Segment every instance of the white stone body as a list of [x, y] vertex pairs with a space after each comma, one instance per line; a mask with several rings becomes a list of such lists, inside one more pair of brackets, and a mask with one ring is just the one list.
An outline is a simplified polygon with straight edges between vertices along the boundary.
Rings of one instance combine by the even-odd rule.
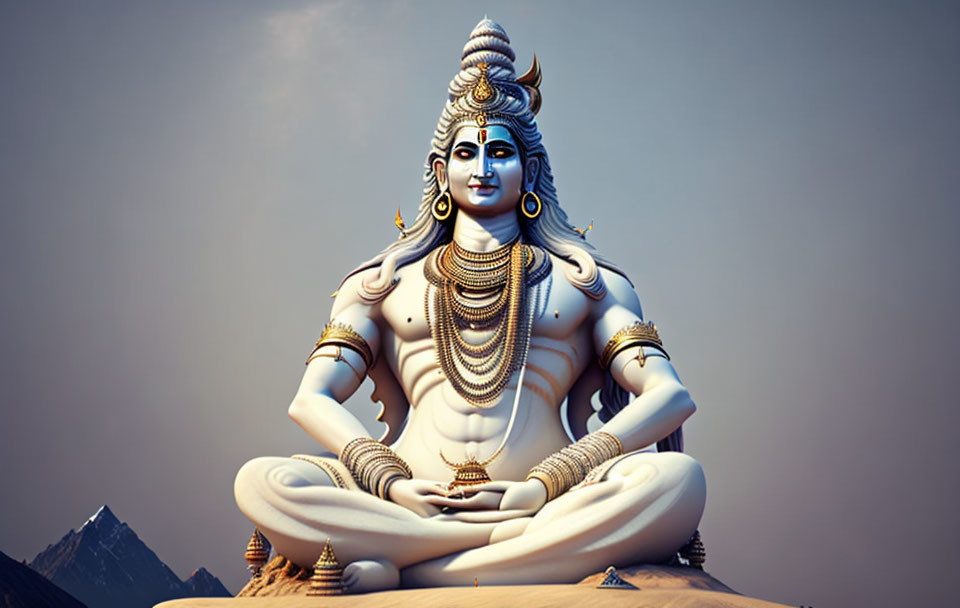
[[[554, 499], [534, 515], [487, 523], [458, 522], [443, 514], [425, 518], [386, 500], [337, 488], [315, 464], [287, 458], [258, 458], [245, 465], [237, 477], [236, 498], [241, 508], [270, 539], [278, 553], [306, 566], [317, 558], [328, 536], [345, 562], [371, 560], [401, 569], [407, 585], [467, 585], [479, 576], [486, 584], [569, 582], [613, 564], [659, 562], [669, 558], [695, 531], [705, 503], [705, 483], [699, 464], [684, 454], [643, 452], [623, 458], [601, 482]], [[352, 294], [361, 277], [348, 280], [338, 297], [334, 319], [351, 324], [385, 357], [411, 403], [407, 426], [394, 447], [419, 479], [448, 483], [453, 474], [439, 456], [441, 450], [448, 459], [485, 458], [494, 453], [503, 441], [516, 396], [518, 372], [495, 407], [475, 408], [455, 391], [440, 369], [424, 309], [425, 281], [421, 262], [399, 269], [399, 285], [380, 303], [369, 307]], [[572, 442], [562, 423], [559, 408], [572, 384], [615, 331], [640, 319], [638, 299], [624, 278], [606, 272], [607, 295], [598, 303], [565, 280], [562, 260], [554, 259], [553, 273], [539, 287], [547, 293], [534, 324], [516, 417], [503, 452], [487, 467], [492, 479], [522, 481], [531, 467]], [[693, 405], [668, 361], [651, 348], [643, 368], [631, 348], [618, 355], [613, 362], [615, 378], [640, 396], [602, 428], [619, 436], [627, 451], [646, 447], [672, 432], [692, 411]], [[354, 368], [330, 358], [315, 358], [308, 367], [298, 399], [301, 407], [313, 408], [326, 433], [318, 437], [334, 453], [338, 452], [336, 423], [345, 412], [339, 405], [361, 383], [353, 369], [364, 369], [361, 357], [345, 349], [342, 354]]]
[[[282, 555], [303, 566], [312, 565], [329, 537], [345, 568], [345, 583], [351, 592], [406, 586], [572, 582], [609, 566], [668, 560], [695, 532], [705, 505], [705, 480], [699, 464], [680, 452], [643, 452], [678, 429], [696, 408], [668, 360], [655, 348], [634, 346], [623, 350], [610, 363], [611, 378], [636, 397], [599, 429], [618, 437], [626, 453], [598, 483], [577, 488], [546, 503], [546, 490], [540, 480], [525, 481], [529, 469], [572, 442], [561, 419], [560, 407], [573, 386], [617, 331], [642, 319], [639, 299], [626, 278], [603, 267], [597, 279], [592, 258], [557, 206], [545, 153], [534, 130], [511, 131], [510, 124], [533, 125], [526, 103], [532, 97], [517, 87], [506, 35], [499, 26], [485, 19], [474, 30], [444, 115], [458, 110], [481, 76], [476, 60], [499, 61], [490, 71], [490, 83], [502, 112], [513, 111], [519, 122], [500, 125], [442, 119], [428, 163], [425, 203], [408, 239], [441, 234], [432, 223], [428, 197], [448, 192], [457, 208], [448, 225], [448, 237], [467, 250], [486, 253], [518, 238], [545, 238], [566, 256], [551, 254], [552, 274], [528, 290], [528, 305], [535, 307], [526, 362], [491, 407], [476, 407], [460, 395], [441, 369], [425, 306], [428, 291], [423, 254], [394, 270], [377, 265], [352, 275], [339, 289], [330, 319], [351, 327], [369, 344], [381, 373], [385, 365], [410, 405], [405, 430], [392, 447], [410, 466], [414, 479], [391, 483], [386, 501], [368, 493], [339, 488], [323, 469], [312, 463], [284, 457], [256, 458], [242, 467], [234, 484], [237, 503]], [[352, 350], [328, 345], [310, 362], [290, 410], [291, 417], [324, 448], [337, 455], [353, 438], [370, 436], [361, 423], [341, 404], [358, 389], [367, 371], [362, 357]], [[441, 460], [487, 459], [503, 448], [486, 469], [495, 482], [468, 499], [443, 494], [454, 473]], [[544, 199], [541, 219], [526, 220], [517, 211], [522, 192], [539, 191]], [[397, 284], [385, 297], [371, 298], [367, 289], [385, 274]], [[463, 339], [480, 345], [490, 333], [466, 330]], [[377, 383], [378, 393], [391, 390]]]

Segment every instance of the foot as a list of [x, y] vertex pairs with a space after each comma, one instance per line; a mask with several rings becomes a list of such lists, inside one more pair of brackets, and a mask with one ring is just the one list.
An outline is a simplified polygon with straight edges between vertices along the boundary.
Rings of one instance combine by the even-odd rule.
[[381, 561], [371, 560], [360, 560], [348, 564], [344, 570], [342, 582], [346, 593], [351, 594], [390, 590], [398, 588], [400, 579], [398, 569], [391, 563], [385, 560]]

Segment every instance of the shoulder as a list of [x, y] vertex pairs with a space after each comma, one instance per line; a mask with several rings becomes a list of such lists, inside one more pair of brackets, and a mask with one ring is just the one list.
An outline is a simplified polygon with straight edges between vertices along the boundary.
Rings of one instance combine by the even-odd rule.
[[568, 283], [594, 302], [592, 309], [597, 308], [596, 304], [615, 300], [630, 301], [632, 296], [634, 306], [639, 307], [632, 285], [626, 277], [603, 267], [597, 263], [589, 251], [583, 249], [571, 248], [570, 255], [562, 257], [550, 252], [549, 257], [553, 264], [554, 272], [562, 276]]
[[596, 309], [601, 312], [609, 308], [618, 307], [630, 312], [638, 318], [642, 318], [642, 309], [639, 297], [635, 290], [633, 285], [627, 277], [609, 269], [600, 267], [599, 272], [606, 288], [604, 297], [597, 302]]
[[346, 327], [361, 336], [376, 353], [379, 343], [379, 331], [378, 327], [381, 315], [381, 309], [380, 302], [371, 302], [369, 298], [365, 298], [364, 282], [376, 280], [379, 274], [379, 268], [375, 267], [360, 271], [346, 278], [336, 293], [330, 316], [329, 324]]
[[374, 280], [377, 276], [379, 272], [379, 267], [373, 267], [355, 273], [347, 277], [340, 286], [334, 295], [334, 301], [331, 312], [331, 318], [335, 318], [346, 310], [358, 307], [366, 308], [370, 308], [371, 304], [363, 298], [363, 287], [364, 281]]
[[[598, 279], [603, 286], [602, 295], [599, 299], [592, 297], [594, 313], [599, 312], [613, 306], [620, 306], [634, 312], [636, 316], [642, 317], [642, 311], [640, 301], [633, 285], [628, 278], [619, 273], [597, 265]], [[583, 292], [583, 287], [571, 279], [583, 270], [576, 263], [560, 257], [550, 252], [547, 252], [553, 265], [553, 272], [554, 276], [563, 278], [566, 282]]]
[[401, 282], [404, 280], [411, 281], [411, 279], [423, 277], [424, 271], [424, 266], [433, 253], [440, 247], [432, 250], [424, 256], [397, 269], [395, 275], [396, 279]]
[[615, 272], [602, 268], [600, 272], [605, 283], [606, 289], [604, 297], [594, 303], [592, 314], [595, 345], [598, 353], [608, 341], [619, 331], [624, 328], [635, 324], [643, 320], [642, 308], [639, 298], [630, 281], [625, 277]]

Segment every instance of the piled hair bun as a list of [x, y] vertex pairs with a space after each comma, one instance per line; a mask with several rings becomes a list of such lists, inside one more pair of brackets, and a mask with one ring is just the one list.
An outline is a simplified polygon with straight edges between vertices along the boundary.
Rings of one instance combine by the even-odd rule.
[[462, 53], [461, 70], [465, 70], [477, 66], [481, 63], [500, 67], [508, 71], [511, 76], [515, 75], [515, 69], [513, 63], [515, 59], [515, 54], [510, 46], [510, 40], [505, 31], [500, 25], [485, 17], [472, 31]]

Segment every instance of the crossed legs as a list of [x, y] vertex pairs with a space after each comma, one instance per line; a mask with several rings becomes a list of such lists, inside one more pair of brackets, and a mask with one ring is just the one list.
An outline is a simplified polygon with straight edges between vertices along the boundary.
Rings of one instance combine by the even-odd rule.
[[705, 483], [701, 468], [693, 459], [678, 453], [639, 453], [617, 462], [602, 482], [576, 490], [551, 501], [534, 516], [495, 524], [480, 524], [422, 518], [404, 508], [368, 494], [338, 488], [322, 469], [308, 462], [287, 458], [257, 458], [245, 464], [236, 477], [235, 492], [238, 505], [271, 541], [279, 554], [300, 565], [309, 566], [317, 559], [326, 539], [330, 537], [340, 562], [358, 565], [345, 571], [345, 578], [352, 591], [366, 591], [390, 585], [399, 570], [404, 587], [472, 585], [475, 576], [487, 584], [508, 584], [572, 582], [612, 564], [665, 561], [690, 537], [698, 525], [705, 501]]

